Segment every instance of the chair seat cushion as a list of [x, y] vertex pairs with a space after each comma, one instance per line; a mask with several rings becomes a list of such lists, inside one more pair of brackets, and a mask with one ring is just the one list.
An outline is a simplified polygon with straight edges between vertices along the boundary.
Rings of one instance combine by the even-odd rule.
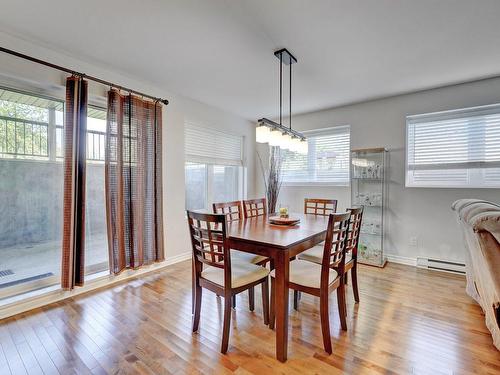
[[[292, 283], [312, 288], [320, 288], [321, 270], [321, 265], [311, 262], [298, 259], [300, 260], [291, 261], [289, 271], [289, 281]], [[330, 269], [329, 280], [330, 285], [337, 277], [337, 273], [334, 269]], [[275, 270], [271, 271], [271, 277], [275, 277]]]
[[231, 250], [231, 258], [232, 262], [242, 262], [246, 263], [257, 264], [268, 259], [264, 256], [262, 256], [254, 254], [244, 252], [236, 250]]
[[[231, 278], [232, 288], [238, 288], [242, 286], [247, 285], [266, 277], [270, 273], [267, 268], [247, 263], [231, 261], [231, 266], [232, 280]], [[201, 273], [201, 277], [214, 283], [219, 285], [224, 286], [224, 269], [211, 266], [206, 266], [204, 270]]]
[[[319, 245], [317, 245], [299, 254], [298, 257], [300, 259], [319, 264], [322, 264], [323, 255], [324, 247]], [[352, 260], [352, 253], [350, 252], [346, 254], [345, 264]]]

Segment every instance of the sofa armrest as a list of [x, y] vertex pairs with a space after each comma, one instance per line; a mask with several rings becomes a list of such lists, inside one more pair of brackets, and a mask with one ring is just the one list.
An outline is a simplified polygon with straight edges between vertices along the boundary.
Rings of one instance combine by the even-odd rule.
[[493, 308], [496, 309], [495, 314], [498, 322], [500, 311], [499, 313], [500, 299], [500, 244], [495, 238], [492, 234], [486, 231], [478, 232], [479, 241], [481, 248], [487, 267], [487, 271], [491, 277], [493, 284], [494, 292], [497, 300], [493, 302], [494, 304]]
[[476, 232], [480, 232], [484, 231], [488, 232], [496, 239], [497, 243], [500, 243], [500, 210], [496, 211], [483, 212], [473, 217], [472, 222], [473, 230]]

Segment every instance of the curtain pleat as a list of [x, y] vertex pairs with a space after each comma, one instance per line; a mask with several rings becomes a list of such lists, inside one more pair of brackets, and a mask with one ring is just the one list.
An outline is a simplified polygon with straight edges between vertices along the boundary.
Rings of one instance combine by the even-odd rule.
[[62, 263], [61, 272], [61, 285], [63, 289], [70, 290], [77, 286], [82, 286], [84, 281], [85, 220], [85, 190], [86, 168], [86, 132], [88, 89], [88, 83], [80, 77], [73, 76], [66, 79], [66, 89], [64, 148], [64, 182], [63, 223]]
[[164, 259], [162, 210], [161, 137], [161, 121], [162, 111], [161, 104], [149, 101], [130, 95], [121, 95], [117, 90], [112, 89], [108, 93], [107, 133], [105, 182], [110, 268], [111, 273], [118, 273], [126, 268], [136, 268]]

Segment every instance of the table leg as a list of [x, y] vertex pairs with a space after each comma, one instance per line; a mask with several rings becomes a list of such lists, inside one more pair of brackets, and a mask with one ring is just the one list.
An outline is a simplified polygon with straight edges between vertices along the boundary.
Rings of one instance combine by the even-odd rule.
[[288, 313], [289, 295], [288, 291], [289, 275], [289, 254], [287, 250], [277, 251], [278, 253], [274, 263], [275, 269], [275, 288], [276, 336], [276, 356], [279, 361], [284, 362], [287, 360], [288, 328]]

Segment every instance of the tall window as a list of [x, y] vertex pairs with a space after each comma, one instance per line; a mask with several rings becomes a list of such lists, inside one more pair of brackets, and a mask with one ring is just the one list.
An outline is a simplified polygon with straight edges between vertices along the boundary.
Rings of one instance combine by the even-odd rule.
[[500, 104], [412, 116], [407, 116], [407, 151], [406, 174], [406, 187], [440, 187], [477, 188], [500, 187]]
[[[63, 173], [64, 102], [27, 93], [0, 88], [0, 279], [0, 296], [7, 295], [60, 282], [62, 225]], [[87, 158], [86, 235], [86, 257], [87, 273], [108, 269], [108, 264], [104, 195], [104, 140], [106, 129], [106, 110], [93, 107], [88, 108]]]
[[206, 210], [211, 211], [211, 204], [217, 202], [233, 201], [243, 198], [243, 173], [242, 150], [243, 138], [211, 129], [186, 124], [185, 133], [185, 152], [186, 156], [185, 173], [186, 197], [186, 208], [192, 210]]
[[303, 133], [307, 137], [308, 147], [308, 154], [306, 155], [284, 150], [283, 171], [283, 180], [285, 184], [290, 185], [314, 184], [321, 185], [332, 185], [347, 186], [349, 183], [349, 161], [350, 139], [350, 126], [338, 127], [307, 132]]

